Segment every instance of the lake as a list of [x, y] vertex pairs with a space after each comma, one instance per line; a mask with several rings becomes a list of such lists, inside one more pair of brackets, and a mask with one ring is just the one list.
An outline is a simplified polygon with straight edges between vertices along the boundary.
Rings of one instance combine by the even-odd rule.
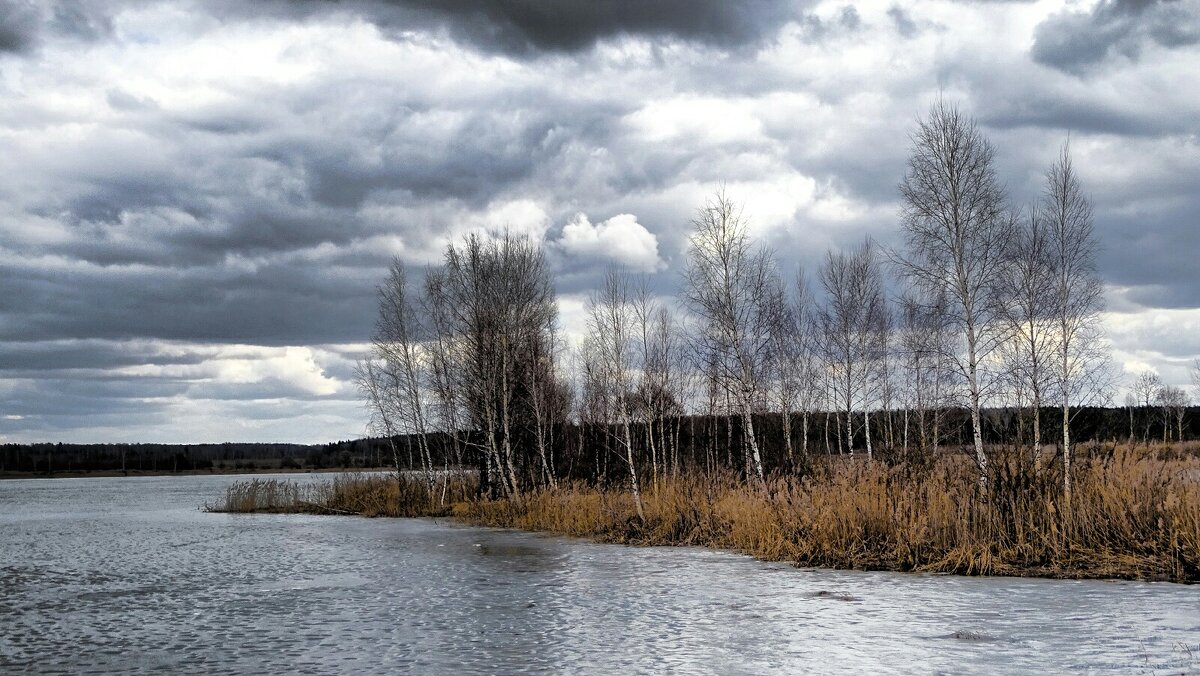
[[[0, 671], [374, 672], [457, 673], [569, 672], [574, 673], [749, 673], [810, 671], [840, 673], [1200, 671], [1200, 586], [1108, 581], [1063, 581], [797, 569], [729, 553], [690, 548], [632, 548], [528, 533], [460, 526], [450, 520], [207, 514], [199, 506], [221, 495], [234, 476], [0, 480]], [[320, 481], [330, 475], [286, 475], [298, 481]]]

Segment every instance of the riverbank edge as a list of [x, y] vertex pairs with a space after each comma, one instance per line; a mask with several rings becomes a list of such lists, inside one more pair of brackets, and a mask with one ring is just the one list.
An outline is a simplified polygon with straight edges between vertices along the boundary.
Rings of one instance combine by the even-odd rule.
[[1200, 578], [1177, 578], [1161, 573], [1124, 572], [1107, 567], [1077, 568], [1028, 567], [1005, 565], [984, 569], [943, 570], [935, 566], [900, 567], [883, 564], [853, 564], [843, 565], [827, 562], [799, 561], [783, 556], [709, 542], [671, 542], [609, 534], [579, 534], [547, 527], [535, 527], [482, 520], [458, 512], [460, 508], [468, 507], [471, 503], [455, 503], [450, 514], [432, 515], [425, 517], [390, 517], [395, 518], [435, 518], [452, 519], [460, 526], [490, 528], [576, 539], [602, 544], [638, 547], [694, 547], [746, 556], [765, 563], [784, 563], [801, 570], [829, 570], [902, 573], [967, 577], [1002, 577], [1057, 580], [1129, 581], [1167, 583], [1190, 585], [1200, 584]]
[[[1128, 522], [1124, 537], [1116, 531], [1109, 515], [1085, 507], [1065, 528], [1056, 528], [1055, 505], [1024, 505], [1015, 519], [1022, 520], [1005, 535], [978, 536], [989, 531], [996, 508], [936, 500], [919, 490], [889, 495], [879, 489], [883, 468], [865, 468], [852, 478], [858, 492], [847, 492], [847, 483], [827, 480], [825, 485], [788, 479], [760, 489], [719, 477], [667, 478], [643, 493], [644, 518], [639, 518], [632, 497], [625, 491], [576, 485], [527, 493], [518, 500], [476, 498], [472, 477], [458, 475], [430, 485], [413, 476], [365, 475], [335, 477], [334, 482], [301, 488], [284, 481], [252, 480], [231, 486], [224, 501], [205, 506], [208, 511], [331, 514], [364, 516], [449, 517], [464, 525], [502, 528], [580, 538], [596, 542], [640, 546], [696, 546], [744, 554], [760, 560], [810, 568], [1068, 579], [1115, 579], [1195, 583], [1200, 579], [1200, 491], [1190, 486], [1182, 499], [1175, 492], [1160, 497], [1172, 511], [1166, 523], [1154, 509], [1148, 518], [1158, 520], [1158, 530]], [[1045, 507], [1050, 519], [1031, 525], [1028, 512]], [[1096, 530], [1083, 528], [1089, 520]]]

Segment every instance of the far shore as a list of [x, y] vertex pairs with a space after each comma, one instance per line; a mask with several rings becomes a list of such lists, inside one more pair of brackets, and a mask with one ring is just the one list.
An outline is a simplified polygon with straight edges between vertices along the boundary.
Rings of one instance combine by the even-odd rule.
[[118, 470], [64, 470], [51, 473], [22, 471], [0, 471], [0, 480], [23, 479], [88, 478], [183, 476], [214, 475], [261, 475], [284, 474], [324, 474], [394, 472], [395, 467], [379, 467], [275, 468], [249, 469], [245, 468], [199, 469], [174, 471], [166, 470], [150, 470], [132, 469], [125, 472]]

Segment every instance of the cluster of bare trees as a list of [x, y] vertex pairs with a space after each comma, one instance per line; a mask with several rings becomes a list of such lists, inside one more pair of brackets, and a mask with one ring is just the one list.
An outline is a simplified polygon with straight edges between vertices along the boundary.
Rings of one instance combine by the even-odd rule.
[[[1133, 445], [1139, 439], [1148, 446], [1153, 439], [1151, 432], [1156, 428], [1161, 431], [1161, 442], [1183, 441], [1191, 402], [1187, 391], [1183, 388], [1164, 383], [1158, 374], [1151, 371], [1143, 371], [1135, 376], [1125, 400], [1125, 408], [1128, 414], [1129, 428], [1129, 444]], [[1196, 396], [1200, 400], [1200, 360], [1196, 360], [1190, 370]]]
[[506, 234], [496, 238], [471, 237], [446, 249], [443, 265], [426, 270], [423, 288], [414, 293], [401, 263], [395, 261], [388, 279], [379, 289], [380, 308], [372, 358], [359, 362], [358, 379], [371, 413], [373, 430], [389, 438], [398, 471], [401, 467], [399, 438], [407, 445], [408, 467], [420, 467], [433, 485], [437, 456], [443, 465], [479, 464], [483, 489], [519, 500], [526, 475], [531, 472], [553, 486], [556, 475], [553, 455], [555, 431], [559, 428], [569, 395], [557, 368], [557, 303], [543, 250], [533, 242]]
[[994, 171], [994, 148], [971, 119], [952, 106], [939, 102], [919, 125], [901, 192], [904, 202], [905, 249], [895, 257], [902, 274], [923, 297], [948, 306], [943, 314], [955, 339], [946, 357], [970, 412], [975, 456], [982, 485], [988, 481], [988, 459], [983, 437], [981, 412], [984, 401], [1007, 394], [1018, 409], [1031, 411], [1032, 430], [1028, 440], [1039, 463], [1042, 445], [1041, 409], [1045, 403], [1054, 401], [1061, 409], [1061, 447], [1064, 466], [1064, 491], [1070, 492], [1073, 410], [1102, 401], [1107, 394], [1108, 360], [1097, 319], [1102, 307], [1102, 289], [1095, 267], [1096, 248], [1091, 207], [1083, 191], [1066, 144], [1047, 172], [1044, 193], [1022, 213], [1010, 205]]
[[[1047, 429], [1053, 429], [1069, 497], [1074, 418], [1083, 407], [1102, 403], [1109, 392], [1108, 360], [1098, 321], [1102, 300], [1091, 211], [1066, 144], [1046, 172], [1044, 191], [1026, 209], [1015, 208], [996, 176], [994, 148], [970, 118], [939, 101], [913, 134], [910, 160], [901, 184], [904, 246], [891, 252], [868, 240], [846, 251], [829, 251], [813, 277], [804, 270], [784, 271], [773, 251], [756, 241], [739, 207], [722, 190], [700, 208], [693, 222], [678, 306], [653, 294], [648, 279], [611, 268], [587, 302], [587, 334], [575, 340], [559, 339], [554, 286], [540, 245], [514, 236], [472, 237], [448, 247], [442, 264], [428, 270], [416, 291], [398, 262], [380, 291], [380, 312], [373, 358], [359, 364], [360, 381], [376, 431], [392, 440], [394, 462], [423, 469], [433, 482], [437, 465], [478, 465], [484, 490], [518, 499], [531, 487], [554, 487], [566, 477], [627, 483], [640, 509], [644, 487], [685, 467], [734, 469], [756, 483], [778, 468], [803, 467], [814, 452], [891, 458], [926, 457], [946, 443], [960, 443], [964, 420], [981, 487], [987, 489], [995, 435], [987, 420], [997, 409], [1014, 413], [1017, 443], [1040, 468]], [[1186, 394], [1148, 382], [1131, 388], [1136, 405], [1186, 412]], [[1042, 419], [1047, 408], [1060, 411], [1052, 425]], [[1177, 436], [1183, 437], [1182, 417], [1173, 420]]]

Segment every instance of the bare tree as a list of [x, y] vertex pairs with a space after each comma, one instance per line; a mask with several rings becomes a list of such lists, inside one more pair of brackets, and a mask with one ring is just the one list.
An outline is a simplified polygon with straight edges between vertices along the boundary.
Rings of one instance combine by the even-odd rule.
[[792, 319], [794, 326], [790, 357], [794, 365], [793, 373], [796, 380], [795, 386], [802, 417], [801, 442], [801, 454], [806, 457], [809, 452], [809, 438], [810, 416], [816, 406], [820, 392], [820, 375], [817, 368], [818, 344], [818, 308], [805, 269], [799, 268], [796, 275], [792, 307]]
[[422, 469], [428, 484], [432, 488], [434, 481], [432, 458], [428, 443], [424, 395], [426, 371], [425, 354], [421, 345], [422, 328], [414, 309], [405, 268], [400, 259], [393, 259], [387, 280], [378, 288], [379, 304], [379, 316], [373, 341], [374, 350], [396, 386], [395, 395], [399, 397], [397, 409], [403, 412], [403, 419], [417, 446]]
[[771, 327], [778, 321], [774, 314], [778, 306], [770, 300], [770, 291], [777, 286], [775, 259], [767, 249], [753, 245], [740, 210], [723, 192], [719, 192], [702, 207], [693, 222], [695, 229], [689, 240], [684, 297], [691, 310], [702, 321], [698, 337], [703, 350], [716, 356], [715, 363], [721, 370], [721, 383], [740, 413], [745, 444], [745, 463], [760, 482], [766, 482], [762, 458], [754, 426], [753, 413], [771, 358]]
[[[906, 413], [911, 408], [917, 431], [917, 446], [923, 454], [936, 451], [939, 445], [942, 419], [950, 369], [947, 356], [951, 353], [949, 331], [944, 319], [947, 315], [944, 299], [938, 298], [923, 301], [913, 294], [905, 294], [900, 301], [900, 333], [899, 346], [906, 383]], [[908, 450], [908, 425], [906, 421], [905, 428], [905, 454]]]
[[1159, 388], [1156, 397], [1156, 401], [1159, 408], [1164, 430], [1163, 435], [1164, 444], [1168, 442], [1171, 430], [1175, 427], [1175, 442], [1183, 442], [1183, 424], [1186, 418], [1189, 401], [1186, 391], [1182, 388], [1169, 385], [1164, 385]]
[[[652, 297], [647, 279], [642, 275], [630, 297], [641, 367], [637, 385], [637, 407], [644, 429], [644, 439], [650, 454], [653, 485], [658, 483], [660, 461], [665, 467], [667, 460], [667, 440], [664, 432], [666, 409], [668, 409], [670, 369], [674, 337], [670, 314], [664, 306]], [[656, 425], [659, 436], [656, 440]]]
[[1056, 355], [1054, 375], [1062, 410], [1062, 438], [1064, 473], [1064, 492], [1069, 501], [1071, 490], [1071, 406], [1073, 401], [1081, 407], [1099, 403], [1108, 391], [1108, 354], [1100, 330], [1099, 315], [1103, 307], [1103, 286], [1097, 274], [1095, 260], [1097, 247], [1092, 220], [1092, 209], [1075, 173], [1068, 144], [1064, 144], [1057, 160], [1047, 172], [1047, 187], [1043, 197], [1043, 208], [1048, 228], [1049, 255], [1053, 273], [1051, 308], [1055, 329]]
[[1000, 278], [1002, 297], [1007, 301], [1000, 304], [1001, 315], [1008, 324], [1010, 339], [1005, 347], [1009, 357], [1011, 379], [1018, 399], [1028, 401], [1032, 420], [1031, 443], [1034, 467], [1040, 466], [1042, 449], [1041, 412], [1044, 395], [1051, 383], [1052, 365], [1056, 347], [1053, 305], [1056, 279], [1051, 254], [1051, 238], [1047, 221], [1036, 203], [1016, 228], [1008, 262]]
[[1191, 379], [1196, 400], [1200, 401], [1200, 359], [1196, 359], [1193, 363], [1191, 369]]
[[894, 257], [902, 273], [930, 296], [944, 296], [949, 303], [947, 321], [957, 335], [962, 351], [948, 355], [966, 393], [973, 431], [975, 458], [979, 471], [980, 487], [986, 489], [988, 481], [988, 461], [983, 442], [981, 406], [989, 392], [988, 367], [992, 355], [1005, 338], [1004, 325], [997, 316], [997, 281], [1005, 263], [1014, 225], [1005, 210], [1005, 195], [995, 175], [993, 147], [973, 121], [954, 106], [938, 100], [913, 135], [908, 168], [899, 189], [904, 203], [903, 222], [906, 244], [904, 252]]
[[680, 398], [683, 387], [683, 355], [680, 346], [680, 336], [672, 312], [663, 304], [657, 304], [657, 310], [652, 313], [646, 361], [643, 371], [642, 396], [651, 411], [647, 421], [652, 441], [654, 423], [658, 425], [658, 446], [664, 472], [671, 468], [678, 469], [678, 441], [680, 418], [682, 412]]
[[432, 334], [425, 346], [429, 354], [430, 379], [434, 394], [431, 410], [450, 447], [446, 462], [452, 455], [455, 465], [462, 466], [464, 454], [472, 445], [463, 434], [465, 404], [460, 394], [465, 391], [460, 382], [463, 371], [463, 342], [454, 335], [446, 288], [446, 270], [441, 267], [426, 269], [422, 307]]
[[619, 432], [618, 441], [624, 452], [624, 458], [628, 466], [631, 490], [639, 518], [644, 519], [632, 430], [632, 400], [635, 372], [637, 368], [634, 345], [636, 325], [628, 279], [620, 270], [610, 269], [606, 275], [602, 289], [590, 298], [587, 305], [589, 334], [598, 363], [597, 378], [601, 384], [608, 410], [614, 412]]
[[775, 393], [782, 420], [785, 454], [789, 462], [793, 462], [794, 449], [793, 445], [792, 416], [798, 407], [801, 414], [801, 457], [808, 456], [809, 417], [818, 388], [815, 382], [817, 375], [814, 368], [815, 344], [815, 305], [805, 272], [801, 267], [796, 276], [793, 296], [789, 299], [781, 283], [772, 292], [771, 301], [777, 305], [772, 312], [777, 321], [771, 328], [772, 356], [774, 363]]
[[882, 352], [881, 337], [885, 335], [886, 311], [880, 269], [872, 246], [869, 240], [850, 253], [828, 252], [820, 275], [827, 299], [820, 312], [827, 367], [830, 372], [834, 393], [846, 414], [846, 447], [853, 453], [854, 426], [853, 419], [857, 409], [862, 408], [865, 443], [868, 459], [873, 459], [870, 422], [870, 409], [875, 399], [878, 365]]
[[1136, 376], [1131, 388], [1131, 392], [1141, 409], [1144, 426], [1144, 443], [1148, 445], [1150, 430], [1153, 421], [1152, 406], [1162, 385], [1160, 377], [1152, 371], [1143, 371]]
[[499, 486], [506, 495], [521, 500], [517, 453], [522, 447], [517, 443], [518, 417], [530, 414], [530, 404], [524, 383], [530, 346], [541, 340], [543, 345], [552, 344], [547, 332], [557, 319], [557, 307], [543, 250], [529, 240], [504, 233], [497, 237], [468, 236], [461, 246], [449, 245], [445, 255], [444, 292], [447, 324], [461, 352], [459, 382], [469, 417], [484, 440], [481, 444], [491, 487]]
[[1134, 447], [1136, 433], [1135, 428], [1135, 419], [1134, 414], [1138, 406], [1138, 402], [1137, 398], [1133, 392], [1128, 392], [1125, 397], [1124, 404], [1127, 411], [1129, 422], [1129, 432], [1128, 443], [1130, 447]]
[[401, 481], [402, 468], [395, 437], [398, 433], [395, 424], [399, 414], [395, 409], [395, 398], [388, 395], [388, 391], [395, 387], [374, 357], [356, 362], [355, 377], [360, 393], [364, 397], [369, 416], [369, 430], [386, 438], [396, 472], [397, 483]]
[[773, 365], [767, 385], [770, 403], [778, 406], [781, 419], [785, 456], [790, 464], [795, 460], [792, 439], [792, 413], [795, 408], [799, 384], [798, 365], [796, 361], [796, 332], [798, 328], [794, 310], [781, 283], [777, 283], [770, 291], [769, 302], [776, 306], [771, 312], [778, 320], [769, 329]]
[[553, 428], [561, 402], [556, 363], [557, 335], [554, 315], [547, 315], [542, 318], [547, 324], [542, 331], [532, 332], [528, 337], [521, 361], [531, 414], [530, 419], [535, 445], [540, 463], [543, 481], [553, 489], [557, 489], [557, 480], [553, 460]]

